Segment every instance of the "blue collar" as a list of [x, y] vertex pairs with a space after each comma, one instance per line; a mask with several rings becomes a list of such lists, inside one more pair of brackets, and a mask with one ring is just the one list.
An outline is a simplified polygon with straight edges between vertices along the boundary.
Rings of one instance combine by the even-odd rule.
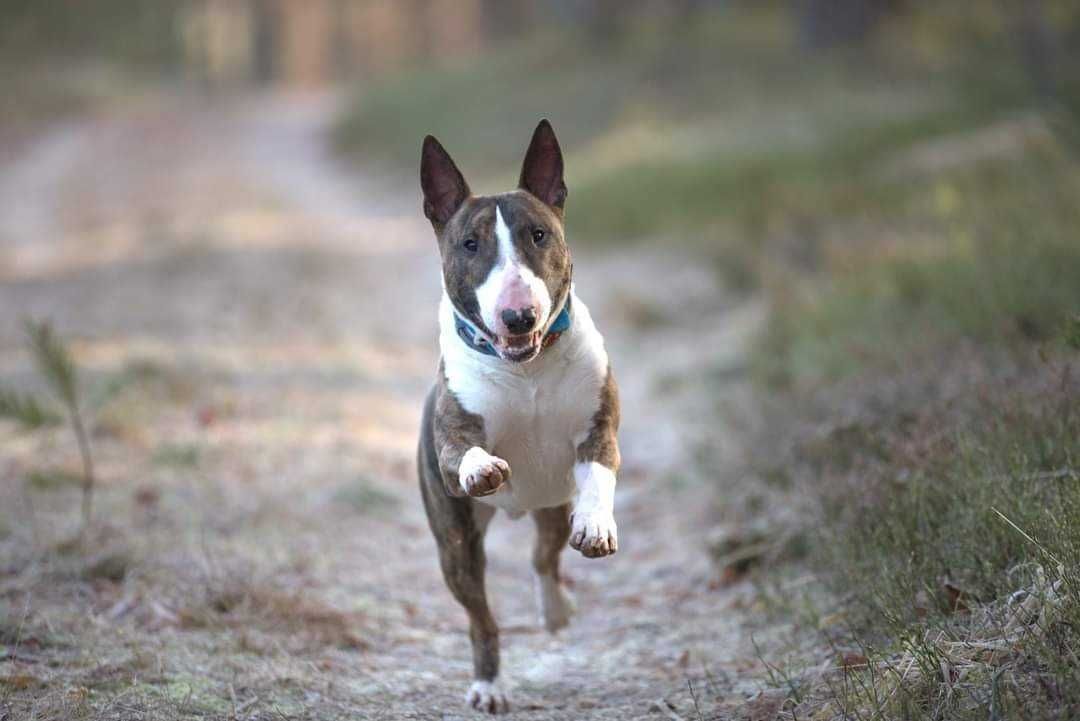
[[[485, 355], [498, 357], [498, 353], [487, 339], [483, 337], [473, 325], [459, 315], [455, 309], [454, 314], [455, 325], [458, 336], [472, 349]], [[545, 349], [557, 340], [559, 336], [570, 328], [571, 322], [570, 312], [571, 308], [571, 296], [568, 292], [566, 300], [561, 311], [550, 326], [541, 342], [541, 348]]]

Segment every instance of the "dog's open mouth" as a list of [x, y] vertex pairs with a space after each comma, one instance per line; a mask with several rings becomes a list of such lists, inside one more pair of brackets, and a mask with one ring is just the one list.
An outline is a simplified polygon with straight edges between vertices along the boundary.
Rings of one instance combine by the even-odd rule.
[[496, 348], [500, 356], [505, 360], [513, 362], [525, 362], [533, 359], [539, 352], [541, 345], [542, 334], [539, 330], [532, 333], [510, 336], [499, 337], [496, 341]]

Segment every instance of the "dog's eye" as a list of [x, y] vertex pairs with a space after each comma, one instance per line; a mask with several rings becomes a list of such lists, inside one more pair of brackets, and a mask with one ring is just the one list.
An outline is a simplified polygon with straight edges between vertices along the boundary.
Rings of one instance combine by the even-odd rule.
[[532, 239], [535, 244], [539, 245], [545, 240], [546, 236], [546, 231], [541, 228], [534, 228], [532, 232]]
[[468, 237], [463, 241], [463, 245], [466, 250], [473, 253], [477, 252], [478, 248], [478, 240], [474, 237]]

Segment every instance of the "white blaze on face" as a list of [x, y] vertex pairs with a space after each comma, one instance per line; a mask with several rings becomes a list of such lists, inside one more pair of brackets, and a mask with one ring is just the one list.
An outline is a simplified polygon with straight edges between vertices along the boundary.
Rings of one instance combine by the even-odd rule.
[[482, 319], [487, 327], [499, 335], [509, 334], [501, 318], [502, 311], [508, 309], [520, 312], [524, 308], [534, 308], [538, 321], [538, 328], [545, 327], [552, 303], [546, 284], [521, 261], [515, 248], [510, 230], [496, 205], [495, 233], [498, 244], [496, 261], [484, 282], [475, 291]]

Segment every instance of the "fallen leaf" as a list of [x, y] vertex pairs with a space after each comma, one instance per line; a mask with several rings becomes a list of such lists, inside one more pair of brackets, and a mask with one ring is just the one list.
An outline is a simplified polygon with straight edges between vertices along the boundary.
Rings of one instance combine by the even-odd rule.
[[866, 656], [856, 652], [846, 652], [839, 655], [837, 659], [837, 663], [839, 667], [845, 670], [857, 670], [867, 668], [869, 661]]
[[24, 690], [41, 685], [41, 681], [37, 678], [28, 674], [20, 673], [10, 675], [1, 679], [3, 685], [12, 690]]
[[736, 584], [744, 579], [748, 572], [749, 568], [740, 568], [734, 565], [730, 565], [722, 569], [720, 576], [716, 582], [717, 588], [725, 588]]
[[763, 691], [748, 701], [745, 708], [747, 721], [774, 721], [782, 708], [786, 698], [783, 693], [772, 691]]
[[196, 418], [199, 426], [206, 429], [216, 423], [217, 418], [217, 414], [214, 408], [210, 406], [203, 406], [197, 410]]
[[775, 542], [762, 533], [741, 535], [730, 534], [712, 542], [709, 549], [715, 565], [720, 568], [719, 587], [729, 586], [741, 580], [755, 567], [763, 563], [766, 553], [775, 548]]
[[928, 594], [923, 590], [919, 590], [916, 594], [914, 604], [914, 611], [916, 618], [923, 619], [928, 616], [930, 604], [930, 600]]
[[134, 492], [134, 499], [137, 505], [146, 508], [153, 508], [157, 506], [160, 500], [161, 495], [159, 490], [150, 486], [142, 486]]
[[90, 580], [100, 579], [118, 583], [123, 580], [127, 573], [130, 563], [130, 558], [124, 553], [110, 553], [99, 557], [86, 567], [83, 575]]

